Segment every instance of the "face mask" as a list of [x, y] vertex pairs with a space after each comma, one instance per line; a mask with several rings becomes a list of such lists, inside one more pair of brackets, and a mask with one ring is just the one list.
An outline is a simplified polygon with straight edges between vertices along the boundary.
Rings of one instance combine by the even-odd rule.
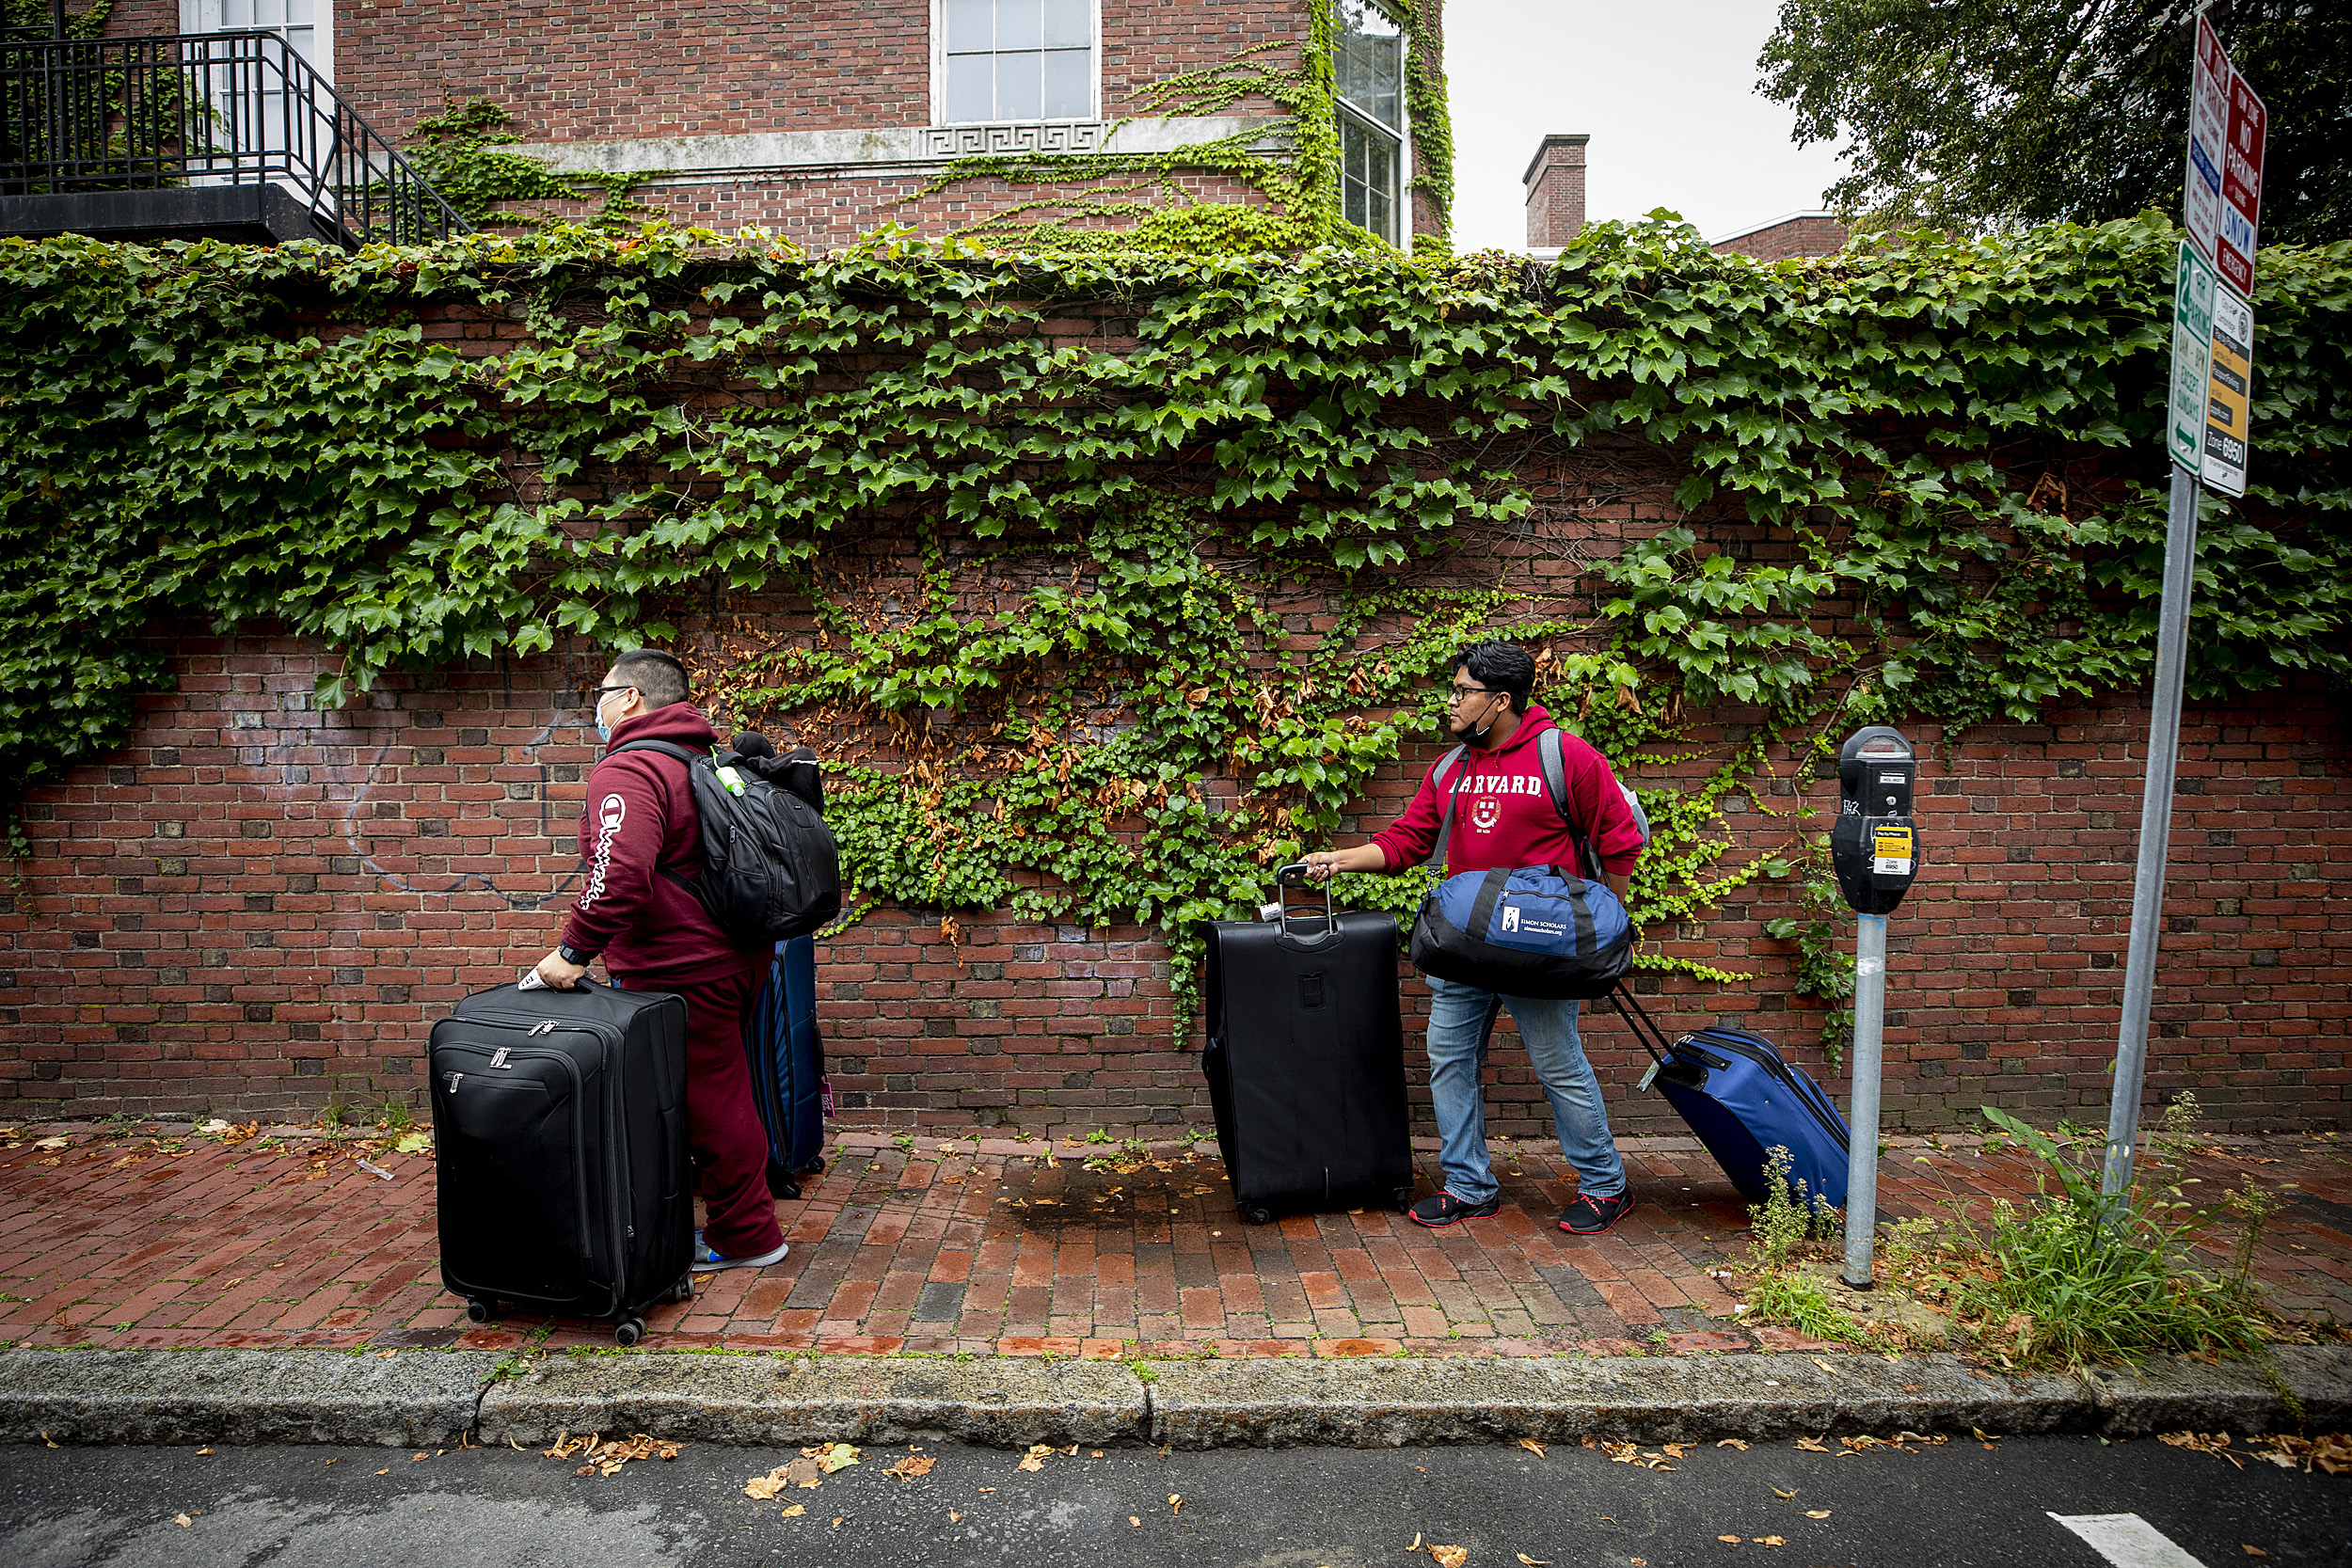
[[[1484, 721], [1473, 727], [1457, 731], [1454, 727], [1454, 721], [1450, 712], [1440, 720], [1441, 730], [1447, 744], [1463, 744], [1474, 749], [1484, 749], [1495, 726], [1496, 715], [1490, 711]], [[1492, 700], [1488, 699], [1490, 707]]]
[[603, 698], [599, 698], [595, 712], [596, 726], [601, 742], [609, 744], [612, 735], [612, 729], [603, 717]]

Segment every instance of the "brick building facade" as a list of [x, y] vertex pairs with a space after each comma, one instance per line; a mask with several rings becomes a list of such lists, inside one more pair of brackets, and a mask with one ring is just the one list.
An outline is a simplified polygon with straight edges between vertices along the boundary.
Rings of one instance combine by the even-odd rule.
[[[115, 37], [255, 26], [282, 26], [370, 126], [399, 144], [446, 103], [487, 97], [509, 114], [522, 151], [562, 173], [648, 172], [632, 197], [675, 221], [727, 230], [756, 224], [813, 250], [837, 249], [886, 222], [941, 234], [1021, 206], [1082, 226], [1121, 226], [1133, 216], [1073, 214], [1069, 201], [1263, 202], [1247, 181], [1171, 160], [1166, 174], [1125, 167], [1020, 184], [983, 176], [933, 190], [957, 158], [1163, 153], [1218, 140], [1285, 158], [1284, 106], [1254, 91], [1199, 114], [1150, 96], [1171, 78], [1230, 67], [1278, 72], [1298, 71], [1311, 23], [1309, 0], [871, 0], [749, 8], [710, 0], [647, 9], [610, 2], [555, 8], [539, 0], [486, 0], [464, 7], [335, 0], [124, 0], [107, 23]], [[1375, 0], [1340, 0], [1340, 115], [1357, 171], [1370, 176], [1371, 205], [1348, 216], [1403, 245], [1439, 227], [1437, 208], [1412, 185], [1418, 150], [1401, 87], [1404, 38]], [[1421, 45], [1434, 65], [1441, 38], [1440, 0], [1422, 0]], [[579, 216], [593, 203], [532, 203]]]
[[[319, 712], [310, 696], [326, 650], [262, 629], [226, 641], [197, 626], [154, 626], [175, 687], [141, 698], [138, 724], [118, 752], [31, 794], [24, 820], [34, 852], [0, 900], [0, 1116], [183, 1111], [241, 1115], [419, 1100], [424, 1031], [460, 995], [507, 980], [546, 949], [580, 871], [574, 832], [594, 733], [577, 694], [603, 666], [596, 650], [395, 677], [348, 709]], [[2128, 693], [1957, 735], [1918, 724], [1923, 876], [1890, 927], [1886, 1101], [1891, 1127], [1966, 1126], [1981, 1103], [2096, 1121], [2105, 1101], [2125, 946], [2147, 713]], [[2151, 1099], [2193, 1088], [2211, 1116], [2237, 1127], [2344, 1125], [2352, 934], [2331, 911], [2352, 875], [2352, 756], [2333, 701], [2317, 689], [2278, 691], [2185, 714], [2170, 896], [2148, 1067]], [[1054, 1130], [1207, 1121], [1197, 1015], [1178, 1011], [1168, 948], [1152, 930], [1061, 928], [977, 912], [881, 907], [820, 947], [820, 1006], [845, 1118], [867, 1125]], [[1396, 570], [1417, 585], [1536, 587], [1528, 614], [1596, 619], [1588, 561], [1680, 518], [1671, 453], [1600, 438], [1572, 451], [1544, 441], [1491, 454], [1529, 481], [1538, 507], [1522, 527], [1460, 530], [1450, 556]], [[1731, 985], [1672, 977], [1654, 1005], [1677, 1023], [1710, 1017], [1765, 1030], [1843, 1095], [1816, 1038], [1822, 1006], [1792, 996], [1796, 954], [1762, 924], [1798, 910], [1788, 882], [1741, 886], [1701, 920], [1645, 931], [1650, 949], [1750, 975]], [[1794, 806], [1835, 800], [1780, 748], [1749, 793], [1724, 801], [1724, 866], [1790, 846]], [[1620, 766], [1641, 786], [1689, 785], [1749, 736], [1759, 714], [1727, 706], [1686, 715], [1685, 736]], [[681, 652], [717, 667], [720, 627], [810, 637], [809, 607], [783, 597], [716, 594], [682, 626]], [[1672, 1113], [1631, 1088], [1643, 1058], [1614, 1020], [1599, 1018], [1588, 1036], [1621, 1132], [1671, 1132]], [[879, 518], [856, 545], [860, 578], [886, 586], [924, 569], [913, 518]], [[1542, 1097], [1507, 1041], [1493, 1069], [1496, 1133], [1543, 1137]], [[1401, 809], [1437, 746], [1412, 745], [1355, 807], [1354, 832], [1371, 832]], [[522, 325], [429, 307], [425, 332], [485, 354], [517, 341]], [[1688, 519], [1708, 541], [1761, 559], [1791, 547], [1740, 519], [1704, 512]], [[2078, 490], [2103, 484], [2098, 454], [2055, 453]], [[1283, 632], [1311, 641], [1323, 624], [1311, 588]], [[809, 735], [832, 753], [889, 746], [888, 736]], [[1109, 352], [1121, 348], [1105, 321], [1073, 320]], [[1426, 992], [1403, 970], [1407, 1015], [1418, 1020]]]

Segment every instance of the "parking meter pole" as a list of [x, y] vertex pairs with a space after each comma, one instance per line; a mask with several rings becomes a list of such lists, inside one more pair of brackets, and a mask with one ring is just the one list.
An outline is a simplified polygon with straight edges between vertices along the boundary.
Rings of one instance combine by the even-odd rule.
[[2172, 469], [2151, 722], [2134, 896], [2102, 1189], [2108, 1196], [2122, 1194], [2132, 1182], [2166, 877], [2197, 533], [2198, 478], [2176, 464]]
[[1842, 1279], [1850, 1288], [1866, 1289], [1873, 1284], [1876, 1168], [1878, 1160], [1887, 920], [1883, 915], [1859, 914], [1851, 1078], [1848, 1199], [1845, 1214], [1845, 1262]]

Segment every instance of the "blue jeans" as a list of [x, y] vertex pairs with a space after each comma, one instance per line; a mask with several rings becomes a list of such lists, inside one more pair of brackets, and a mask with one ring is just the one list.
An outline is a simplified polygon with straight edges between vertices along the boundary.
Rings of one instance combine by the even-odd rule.
[[1432, 976], [1426, 978], [1432, 996], [1427, 1039], [1435, 1116], [1440, 1139], [1440, 1164], [1447, 1191], [1467, 1203], [1483, 1203], [1498, 1193], [1484, 1136], [1483, 1070], [1493, 1026], [1502, 1006], [1508, 1006], [1550, 1104], [1563, 1156], [1578, 1175], [1581, 1193], [1600, 1199], [1623, 1193], [1628, 1181], [1608, 1125], [1597, 1075], [1582, 1051], [1577, 1026], [1579, 1002], [1506, 996]]

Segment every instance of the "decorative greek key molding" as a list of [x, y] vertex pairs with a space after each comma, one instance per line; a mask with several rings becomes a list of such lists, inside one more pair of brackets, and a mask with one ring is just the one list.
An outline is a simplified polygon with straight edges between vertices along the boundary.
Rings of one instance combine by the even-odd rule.
[[947, 159], [993, 154], [1086, 153], [1099, 150], [1107, 126], [1104, 122], [961, 125], [926, 128], [926, 153], [931, 157]]

